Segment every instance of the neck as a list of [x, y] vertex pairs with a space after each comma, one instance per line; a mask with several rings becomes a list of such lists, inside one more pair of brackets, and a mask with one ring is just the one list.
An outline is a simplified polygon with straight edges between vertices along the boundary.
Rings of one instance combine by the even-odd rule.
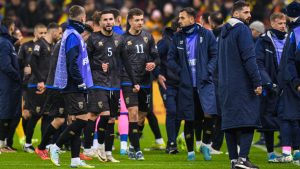
[[129, 31], [129, 33], [133, 35], [137, 35], [141, 33], [141, 31], [133, 30], [135, 29], [130, 28]]
[[113, 33], [113, 31], [108, 32], [108, 31], [103, 30], [105, 29], [101, 29], [101, 33], [106, 36], [111, 36]]

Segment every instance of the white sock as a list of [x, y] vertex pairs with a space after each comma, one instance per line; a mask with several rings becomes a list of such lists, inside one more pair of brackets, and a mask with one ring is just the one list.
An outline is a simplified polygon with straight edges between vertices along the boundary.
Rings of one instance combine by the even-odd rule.
[[97, 139], [93, 139], [93, 146], [92, 147], [96, 148], [100, 145], [99, 144]]
[[190, 152], [188, 152], [188, 156], [196, 153], [193, 151]]
[[246, 159], [247, 158], [241, 158], [243, 162], [244, 161], [245, 163]]
[[99, 148], [102, 149], [104, 149], [105, 148], [104, 144], [99, 144]]
[[54, 143], [53, 148], [56, 149], [60, 150], [60, 148], [55, 144]]
[[75, 163], [79, 163], [80, 162], [80, 158], [78, 157], [74, 158], [71, 158], [71, 164]]
[[27, 144], [29, 143], [25, 143], [25, 147], [29, 147], [33, 145], [31, 143]]
[[133, 149], [135, 147], [130, 144], [129, 147], [129, 148]]
[[106, 151], [106, 155], [109, 156], [113, 155], [112, 154], [112, 152], [110, 151]]
[[156, 139], [155, 142], [158, 144], [164, 144], [164, 142], [163, 138], [158, 138], [160, 139]]
[[202, 142], [203, 141], [196, 141], [196, 146], [199, 147], [201, 146]]
[[126, 151], [127, 147], [127, 141], [121, 141], [121, 149], [125, 149]]
[[91, 148], [87, 149], [84, 149], [84, 153], [85, 152], [91, 151]]
[[232, 158], [231, 163], [236, 162], [237, 162], [237, 159], [233, 159]]

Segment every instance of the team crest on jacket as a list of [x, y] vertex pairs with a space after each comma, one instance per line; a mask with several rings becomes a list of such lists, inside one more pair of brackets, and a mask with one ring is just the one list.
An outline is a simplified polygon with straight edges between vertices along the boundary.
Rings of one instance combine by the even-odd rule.
[[149, 42], [148, 41], [148, 38], [147, 37], [143, 37], [145, 43]]
[[99, 42], [98, 43], [99, 46], [103, 46], [103, 42], [101, 41]]
[[132, 43], [131, 41], [127, 41], [127, 44], [128, 46], [133, 44]]
[[59, 108], [59, 113], [62, 114], [63, 114], [64, 110], [64, 108]]
[[103, 107], [103, 102], [101, 101], [97, 103], [99, 104], [98, 105], [101, 110]]
[[118, 40], [113, 41], [115, 42], [115, 46], [117, 47], [119, 42], [118, 41]]
[[36, 109], [36, 113], [40, 113], [41, 109], [41, 107], [37, 106]]
[[83, 102], [78, 102], [78, 105], [80, 109], [83, 109]]

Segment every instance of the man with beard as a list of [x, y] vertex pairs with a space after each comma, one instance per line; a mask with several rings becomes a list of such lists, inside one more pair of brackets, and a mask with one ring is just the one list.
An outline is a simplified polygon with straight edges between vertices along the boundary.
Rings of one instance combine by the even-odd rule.
[[[243, 1], [238, 1], [233, 5], [232, 14], [233, 18], [229, 19], [227, 23], [223, 27], [219, 41], [218, 58], [218, 74], [219, 96], [221, 105], [222, 117], [222, 128], [225, 132], [226, 141], [231, 162], [231, 168], [259, 168], [251, 163], [248, 157], [254, 133], [254, 129], [260, 126], [259, 119], [259, 96], [262, 92], [262, 85], [260, 73], [256, 62], [253, 39], [252, 41], [251, 31], [247, 25], [251, 17], [249, 4]], [[237, 146], [239, 142], [240, 147], [240, 151], [238, 154]]]
[[159, 63], [159, 58], [158, 53], [155, 47], [155, 43], [153, 38], [151, 34], [147, 32], [142, 30], [144, 23], [144, 12], [138, 8], [134, 8], [129, 11], [127, 20], [128, 24], [128, 28], [126, 33], [122, 35], [120, 46], [121, 57], [124, 65], [124, 67], [121, 71], [121, 83], [125, 101], [126, 107], [128, 108], [129, 116], [129, 138], [131, 143], [128, 154], [129, 159], [144, 160], [143, 152], [140, 150], [140, 146], [138, 128], [138, 122], [144, 121], [147, 113], [151, 111], [152, 102], [151, 101], [152, 98], [151, 93], [151, 85], [152, 81], [151, 77], [151, 73]]
[[257, 39], [255, 49], [258, 67], [260, 71], [263, 86], [265, 86], [265, 93], [261, 100], [260, 108], [262, 128], [258, 130], [264, 133], [265, 142], [268, 154], [268, 162], [278, 162], [276, 154], [274, 152], [274, 131], [279, 131], [279, 120], [277, 115], [278, 113], [279, 93], [276, 93], [276, 89], [278, 89], [278, 77], [277, 77], [279, 69], [281, 56], [286, 39], [286, 16], [282, 13], [273, 13], [270, 17], [271, 29]]
[[51, 56], [51, 52], [53, 51], [53, 47], [56, 42], [59, 38], [59, 26], [55, 23], [51, 23], [48, 25], [47, 32], [45, 38], [41, 38], [35, 43], [32, 54], [30, 65], [32, 69], [32, 75], [30, 78], [28, 85], [28, 94], [29, 108], [31, 115], [28, 122], [26, 130], [26, 140], [25, 144], [23, 148], [25, 152], [33, 153], [35, 149], [32, 145], [31, 140], [32, 139], [35, 127], [39, 119], [42, 117], [42, 125], [41, 123], [42, 131], [42, 136], [51, 119], [48, 115], [44, 114], [44, 106], [46, 99], [46, 93], [44, 93], [45, 85], [50, 68], [49, 63]]
[[177, 90], [178, 94], [178, 105], [177, 109], [178, 113], [178, 118], [181, 120], [185, 120], [184, 133], [188, 151], [188, 155], [187, 159], [190, 161], [195, 160], [194, 143], [194, 133], [195, 123], [199, 123], [203, 122], [203, 142], [200, 149], [204, 156], [204, 160], [209, 161], [212, 159], [210, 154], [209, 145], [212, 141], [213, 131], [214, 117], [217, 113], [216, 108], [215, 87], [212, 80], [212, 76], [214, 73], [216, 67], [217, 55], [217, 44], [214, 36], [212, 32], [197, 24], [196, 23], [196, 13], [194, 9], [188, 7], [182, 9], [179, 13], [179, 24], [181, 29], [182, 30], [175, 34], [168, 53], [168, 63], [170, 68], [175, 74], [179, 76], [179, 82]]
[[[99, 14], [100, 19], [99, 23], [101, 28], [99, 32], [94, 32], [87, 41], [87, 49], [89, 58], [91, 65], [91, 69], [93, 78], [94, 86], [90, 88], [89, 100], [87, 108], [89, 113], [90, 119], [86, 128], [88, 137], [85, 143], [84, 155], [92, 156], [97, 155], [98, 159], [103, 162], [120, 162], [112, 157], [112, 149], [114, 138], [114, 129], [115, 119], [118, 114], [118, 107], [120, 95], [119, 91], [120, 89], [120, 71], [118, 47], [120, 36], [113, 32], [112, 28], [115, 22], [113, 12], [109, 10], [104, 10]], [[98, 136], [99, 148], [97, 154], [95, 150], [91, 149], [93, 138], [88, 136], [93, 133], [98, 113], [100, 116], [100, 120], [98, 126]]]
[[26, 136], [26, 133], [27, 123], [30, 116], [30, 114], [28, 106], [28, 98], [27, 93], [28, 89], [27, 87], [28, 81], [30, 77], [31, 73], [30, 60], [31, 62], [31, 55], [33, 51], [34, 45], [34, 43], [42, 37], [46, 37], [45, 36], [47, 33], [47, 28], [46, 26], [41, 24], [37, 24], [34, 28], [34, 39], [24, 43], [25, 44], [22, 44], [18, 52], [18, 56], [20, 61], [20, 68], [23, 69], [23, 87], [24, 89], [22, 93], [24, 101], [24, 104], [22, 116], [22, 124], [25, 136]]

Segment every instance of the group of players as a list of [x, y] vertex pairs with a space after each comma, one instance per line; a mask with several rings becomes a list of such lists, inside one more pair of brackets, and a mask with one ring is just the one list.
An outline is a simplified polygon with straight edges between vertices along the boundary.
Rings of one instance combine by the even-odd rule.
[[[142, 10], [135, 8], [128, 12], [126, 32], [123, 32], [119, 24], [120, 18], [118, 10], [110, 9], [98, 12], [93, 16], [95, 21], [93, 27], [86, 24], [86, 15], [83, 7], [75, 5], [69, 9], [69, 22], [60, 26], [54, 23], [49, 24], [47, 28], [43, 25], [36, 25], [34, 32], [35, 39], [22, 45], [19, 52], [19, 57], [22, 62], [24, 72], [23, 79], [27, 86], [24, 95], [25, 104], [23, 115], [23, 125], [25, 130], [26, 140], [24, 151], [36, 154], [44, 160], [50, 159], [56, 166], [60, 166], [59, 154], [64, 145], [70, 142], [71, 152], [71, 167], [94, 168], [83, 161], [89, 157], [96, 158], [103, 162], [119, 162], [112, 155], [115, 121], [118, 117], [120, 131], [127, 128], [130, 144], [127, 151], [127, 137], [121, 143], [121, 154], [127, 154], [130, 160], [144, 160], [144, 156], [140, 148], [140, 138], [145, 119], [152, 110], [152, 81], [157, 78], [167, 112], [166, 126], [168, 137], [166, 152], [170, 154], [178, 153], [176, 142], [181, 120], [185, 120], [184, 135], [188, 152], [188, 160], [195, 160], [194, 143], [194, 131], [203, 130], [202, 142], [199, 149], [207, 161], [211, 160], [211, 142], [223, 141], [224, 130], [232, 168], [259, 168], [250, 162], [248, 157], [255, 128], [260, 127], [260, 119], [265, 130], [269, 162], [288, 162], [300, 160], [299, 143], [299, 105], [299, 98], [294, 98], [289, 95], [285, 82], [291, 80], [299, 93], [299, 74], [288, 77], [282, 71], [283, 83], [276, 77], [283, 63], [291, 64], [291, 62], [298, 64], [297, 58], [300, 53], [296, 53], [296, 61], [290, 58], [292, 54], [283, 57], [285, 43], [287, 49], [297, 51], [298, 46], [290, 47], [293, 42], [299, 43], [297, 31], [299, 27], [299, 3], [294, 2], [287, 7], [287, 15], [292, 18], [294, 25], [290, 29], [291, 35], [286, 44], [286, 16], [281, 13], [274, 13], [270, 19], [272, 28], [257, 41], [255, 46], [247, 24], [251, 18], [249, 4], [239, 1], [234, 4], [232, 16], [225, 25], [218, 23], [218, 13], [210, 17], [213, 27], [213, 33], [196, 23], [196, 12], [191, 8], [183, 8], [179, 13], [179, 17], [172, 22], [172, 27], [167, 28], [162, 39], [156, 45], [152, 35], [143, 29], [144, 15]], [[278, 158], [274, 152], [274, 130], [279, 130], [279, 125], [282, 137], [283, 155]], [[37, 123], [42, 117], [42, 139], [38, 147], [34, 148], [31, 143], [34, 129]], [[83, 144], [84, 148], [83, 155], [80, 154], [82, 132], [84, 136]], [[296, 74], [300, 68], [289, 66], [289, 70]], [[279, 85], [284, 92], [279, 98], [277, 89]], [[280, 112], [281, 122], [272, 119], [279, 115], [273, 112]], [[161, 136], [156, 140], [159, 145], [164, 145]], [[291, 154], [291, 146], [294, 150], [294, 158]], [[268, 127], [269, 122], [277, 127]], [[49, 145], [50, 140], [55, 140], [54, 144]], [[62, 130], [58, 136], [54, 135], [60, 130]], [[92, 143], [95, 137], [97, 143]]]

